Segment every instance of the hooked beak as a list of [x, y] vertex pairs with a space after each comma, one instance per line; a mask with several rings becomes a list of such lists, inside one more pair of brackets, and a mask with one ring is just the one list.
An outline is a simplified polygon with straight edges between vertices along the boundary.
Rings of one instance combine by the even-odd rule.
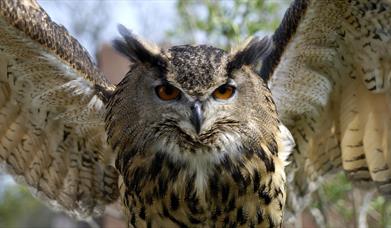
[[200, 132], [203, 120], [202, 105], [200, 101], [198, 100], [196, 100], [192, 106], [191, 109], [192, 112], [190, 120], [194, 127], [198, 135]]

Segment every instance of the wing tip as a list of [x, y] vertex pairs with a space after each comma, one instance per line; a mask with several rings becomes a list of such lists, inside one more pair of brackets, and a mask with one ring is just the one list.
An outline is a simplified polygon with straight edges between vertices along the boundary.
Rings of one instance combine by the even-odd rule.
[[[83, 75], [84, 75], [87, 80], [104, 85], [111, 85], [108, 81], [96, 66], [87, 50], [72, 36], [68, 32], [66, 28], [52, 21], [50, 17], [38, 3], [32, 0], [16, 1], [5, 0], [0, 2], [0, 21], [3, 21], [7, 27], [2, 28], [5, 35], [12, 36], [17, 40], [25, 39], [27, 37], [57, 58], [63, 61], [73, 69]], [[23, 45], [28, 45], [24, 40]]]
[[272, 37], [274, 44], [274, 48], [262, 64], [260, 72], [261, 77], [266, 81], [268, 81], [273, 73], [280, 60], [282, 55], [284, 52], [286, 47], [296, 32], [300, 22], [305, 14], [307, 10], [310, 0], [295, 0], [289, 7], [285, 13], [283, 18], [279, 26], [276, 30]]

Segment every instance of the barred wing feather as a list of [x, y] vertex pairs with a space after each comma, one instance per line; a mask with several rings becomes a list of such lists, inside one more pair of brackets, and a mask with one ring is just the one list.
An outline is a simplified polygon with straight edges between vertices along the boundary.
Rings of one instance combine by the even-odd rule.
[[386, 0], [379, 1], [371, 0], [324, 0], [320, 1], [310, 0], [297, 0], [292, 3], [279, 27], [273, 37], [275, 48], [262, 67], [261, 74], [268, 82], [281, 118], [293, 134], [297, 145], [290, 159], [292, 164], [287, 168], [289, 194], [288, 205], [295, 211], [300, 210], [308, 203], [309, 195], [327, 175], [343, 169], [355, 183], [369, 187], [376, 185], [382, 194], [391, 195], [391, 102], [390, 98], [391, 62], [391, 2]]
[[84, 48], [61, 26], [55, 24], [39, 5], [33, 0], [1, 0], [0, 5], [0, 165], [19, 182], [27, 184], [35, 195], [58, 208], [80, 217], [84, 217], [100, 213], [105, 205], [116, 200], [118, 196], [118, 175], [111, 162], [115, 156], [106, 141], [106, 134], [104, 128], [104, 104], [95, 91], [96, 84], [109, 90], [111, 86], [94, 65]]

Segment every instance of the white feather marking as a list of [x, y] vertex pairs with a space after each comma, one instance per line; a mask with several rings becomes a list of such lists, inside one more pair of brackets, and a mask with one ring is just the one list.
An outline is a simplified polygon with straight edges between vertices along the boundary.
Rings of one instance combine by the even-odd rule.
[[289, 156], [293, 150], [295, 143], [293, 137], [288, 129], [282, 124], [280, 124], [279, 127], [280, 133], [278, 145], [278, 156], [283, 163], [284, 166], [286, 166], [290, 163], [287, 160]]
[[46, 61], [53, 63], [53, 65], [57, 66], [60, 71], [62, 72], [66, 72], [65, 76], [67, 76], [71, 79], [75, 79], [77, 80], [84, 81], [86, 86], [90, 87], [88, 88], [93, 88], [93, 84], [92, 82], [81, 77], [80, 78], [80, 74], [74, 69], [68, 65], [63, 63], [62, 60], [57, 57], [51, 53], [46, 52], [42, 52], [41, 54]]
[[153, 150], [158, 151], [162, 148], [167, 148], [163, 152], [167, 154], [172, 161], [173, 162], [186, 162], [189, 166], [189, 175], [196, 174], [195, 181], [195, 185], [198, 194], [203, 193], [208, 180], [208, 176], [211, 174], [212, 168], [215, 164], [219, 164], [226, 154], [233, 158], [240, 156], [240, 152], [242, 148], [241, 140], [239, 135], [234, 133], [225, 133], [220, 135], [219, 139], [222, 143], [223, 147], [218, 150], [214, 147], [207, 148], [205, 147], [196, 149], [194, 153], [180, 151], [182, 150], [175, 140], [170, 140], [167, 138], [163, 138], [157, 141], [153, 149]]

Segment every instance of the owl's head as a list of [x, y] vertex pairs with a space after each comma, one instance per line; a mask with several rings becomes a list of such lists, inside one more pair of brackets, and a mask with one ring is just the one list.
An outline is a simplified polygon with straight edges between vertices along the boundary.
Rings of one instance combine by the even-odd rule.
[[252, 38], [237, 48], [229, 52], [210, 46], [203, 45], [197, 46], [186, 45], [180, 46], [175, 46], [165, 50], [140, 40], [124, 28], [119, 28], [124, 39], [115, 41], [114, 45], [116, 49], [130, 59], [131, 63], [130, 69], [126, 76], [117, 86], [115, 93], [111, 96], [108, 106], [107, 125], [109, 140], [114, 148], [121, 151], [126, 150], [129, 156], [139, 153], [150, 153], [163, 152], [176, 160], [185, 160], [197, 157], [217, 160], [226, 154], [234, 155], [239, 153], [243, 147], [250, 147], [255, 144], [263, 144], [269, 147], [277, 147], [275, 137], [279, 124], [274, 104], [271, 98], [271, 94], [262, 78], [255, 72], [254, 67], [270, 51], [272, 44], [269, 39]]

